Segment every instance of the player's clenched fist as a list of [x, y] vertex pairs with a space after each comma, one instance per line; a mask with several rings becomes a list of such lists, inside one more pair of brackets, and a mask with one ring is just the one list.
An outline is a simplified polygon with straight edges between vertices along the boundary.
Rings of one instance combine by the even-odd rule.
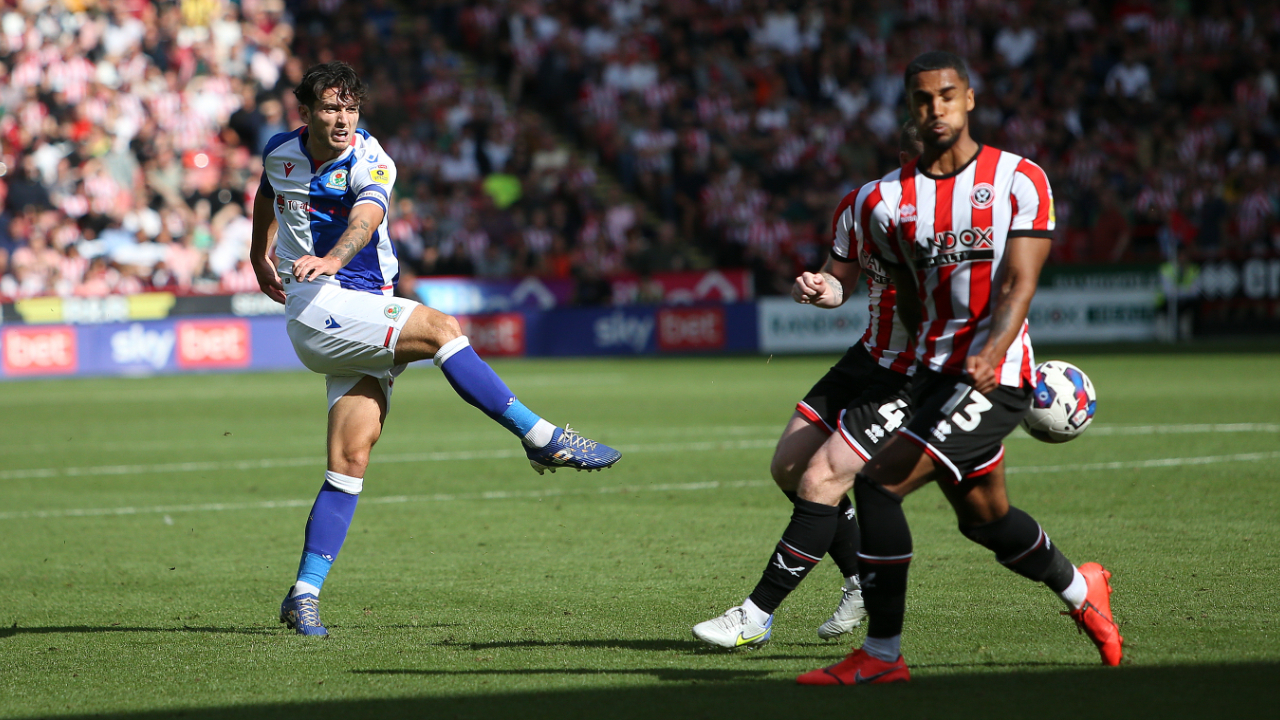
[[838, 307], [843, 299], [843, 288], [839, 281], [825, 271], [817, 273], [806, 272], [797, 277], [792, 289], [792, 296], [795, 301], [802, 304], [811, 304], [819, 307], [828, 308]]

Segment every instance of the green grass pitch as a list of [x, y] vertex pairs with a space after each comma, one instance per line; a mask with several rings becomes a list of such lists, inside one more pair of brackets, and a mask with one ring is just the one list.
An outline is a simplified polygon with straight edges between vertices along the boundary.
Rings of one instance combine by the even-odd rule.
[[0, 383], [0, 717], [400, 717], [483, 718], [886, 717], [1182, 718], [1271, 716], [1280, 698], [1280, 354], [1062, 354], [1094, 379], [1101, 400], [1094, 428], [1069, 445], [1045, 446], [1019, 434], [1008, 441], [1011, 500], [1034, 515], [1073, 561], [1099, 560], [1114, 572], [1114, 608], [1127, 641], [1124, 665], [1106, 669], [1048, 591], [1010, 573], [958, 533], [938, 490], [928, 487], [905, 501], [915, 540], [904, 653], [915, 675], [911, 684], [870, 688], [798, 688], [793, 676], [841, 658], [851, 642], [821, 642], [814, 632], [838, 600], [838, 572], [825, 562], [778, 612], [773, 642], [755, 652], [704, 651], [689, 627], [738, 603], [750, 591], [790, 513], [767, 475], [772, 447], [795, 402], [832, 361], [832, 357], [497, 362], [495, 366], [531, 409], [625, 450], [623, 461], [605, 474], [533, 474], [513, 438], [456, 397], [433, 368], [414, 368], [401, 379], [347, 544], [326, 585], [321, 610], [333, 636], [325, 641], [293, 636], [276, 623], [277, 604], [294, 575], [308, 509], [323, 472], [323, 379], [305, 373]]

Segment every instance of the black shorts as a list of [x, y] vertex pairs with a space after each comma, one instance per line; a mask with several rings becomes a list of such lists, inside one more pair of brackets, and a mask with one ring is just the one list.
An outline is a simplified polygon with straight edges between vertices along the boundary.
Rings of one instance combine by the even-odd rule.
[[1032, 387], [1014, 388], [1002, 385], [985, 395], [974, 390], [967, 377], [948, 375], [922, 369], [917, 371], [911, 392], [914, 413], [906, 426], [898, 431], [903, 437], [918, 445], [937, 463], [946, 468], [953, 483], [958, 484], [966, 479], [980, 476], [994, 469], [1003, 458], [1004, 450], [1002, 442], [1019, 424], [1031, 405]]
[[877, 364], [861, 343], [851, 348], [813, 387], [796, 408], [798, 412], [812, 422], [825, 428], [829, 434], [839, 431], [851, 448], [864, 460], [869, 459], [887, 438], [910, 417], [910, 401], [907, 389], [911, 379], [907, 375], [887, 369]]

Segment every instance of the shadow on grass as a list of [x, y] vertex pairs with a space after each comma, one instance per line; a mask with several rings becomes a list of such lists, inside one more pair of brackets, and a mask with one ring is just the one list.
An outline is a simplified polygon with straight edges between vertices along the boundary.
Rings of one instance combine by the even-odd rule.
[[760, 680], [771, 673], [767, 670], [705, 669], [655, 668], [602, 669], [596, 668], [529, 668], [525, 669], [500, 669], [452, 670], [408, 669], [354, 670], [349, 672], [359, 675], [411, 675], [453, 677], [465, 676], [562, 675], [578, 677], [640, 675], [649, 676], [665, 682], [718, 682]]
[[23, 635], [87, 634], [100, 633], [200, 633], [258, 635], [279, 634], [278, 630], [259, 628], [213, 627], [196, 627], [192, 626], [170, 627], [104, 626], [64, 626], [20, 627], [14, 626], [0, 629], [0, 639]]
[[588, 640], [544, 641], [536, 640], [476, 643], [445, 641], [424, 644], [442, 646], [465, 646], [472, 650], [503, 649], [526, 649], [559, 647], [568, 648], [610, 648], [658, 652], [667, 651], [696, 651], [705, 648], [704, 644], [696, 641], [656, 640], [592, 639]]
[[[532, 719], [605, 718], [617, 720], [648, 718], [810, 718], [855, 716], [872, 719], [910, 718], [1070, 720], [1116, 718], [1158, 718], [1162, 720], [1273, 717], [1279, 696], [1280, 662], [1226, 665], [989, 671], [972, 671], [982, 665], [950, 666], [954, 673], [919, 669], [912, 683], [880, 686], [811, 688], [796, 686], [790, 678], [760, 679], [767, 671], [695, 670], [661, 667], [631, 668], [610, 671], [598, 669], [557, 669], [440, 671], [408, 668], [351, 670], [356, 677], [421, 676], [420, 696], [382, 699], [247, 704], [216, 708], [58, 716], [65, 719], [154, 720], [179, 716], [187, 720], [230, 720], [290, 718], [359, 720], [365, 718], [507, 718]], [[542, 673], [562, 676], [647, 675], [666, 681], [662, 684], [637, 686], [624, 680], [620, 686], [495, 693], [490, 679]], [[444, 676], [485, 676], [474, 693], [431, 696]]]

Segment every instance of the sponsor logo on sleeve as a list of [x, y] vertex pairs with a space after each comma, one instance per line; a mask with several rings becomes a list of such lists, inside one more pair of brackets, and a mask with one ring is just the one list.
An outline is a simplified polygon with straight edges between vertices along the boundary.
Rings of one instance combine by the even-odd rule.
[[180, 368], [247, 367], [251, 356], [250, 328], [246, 320], [226, 320], [222, 321], [185, 321], [177, 323], [177, 360]]
[[71, 327], [60, 326], [56, 327], [25, 328], [21, 327], [4, 328], [0, 338], [2, 346], [3, 368], [5, 374], [10, 376], [64, 374], [74, 373], [78, 367], [76, 333]]
[[390, 174], [388, 166], [383, 164], [381, 164], [370, 170], [370, 175], [373, 182], [383, 185], [386, 185], [390, 183]]

